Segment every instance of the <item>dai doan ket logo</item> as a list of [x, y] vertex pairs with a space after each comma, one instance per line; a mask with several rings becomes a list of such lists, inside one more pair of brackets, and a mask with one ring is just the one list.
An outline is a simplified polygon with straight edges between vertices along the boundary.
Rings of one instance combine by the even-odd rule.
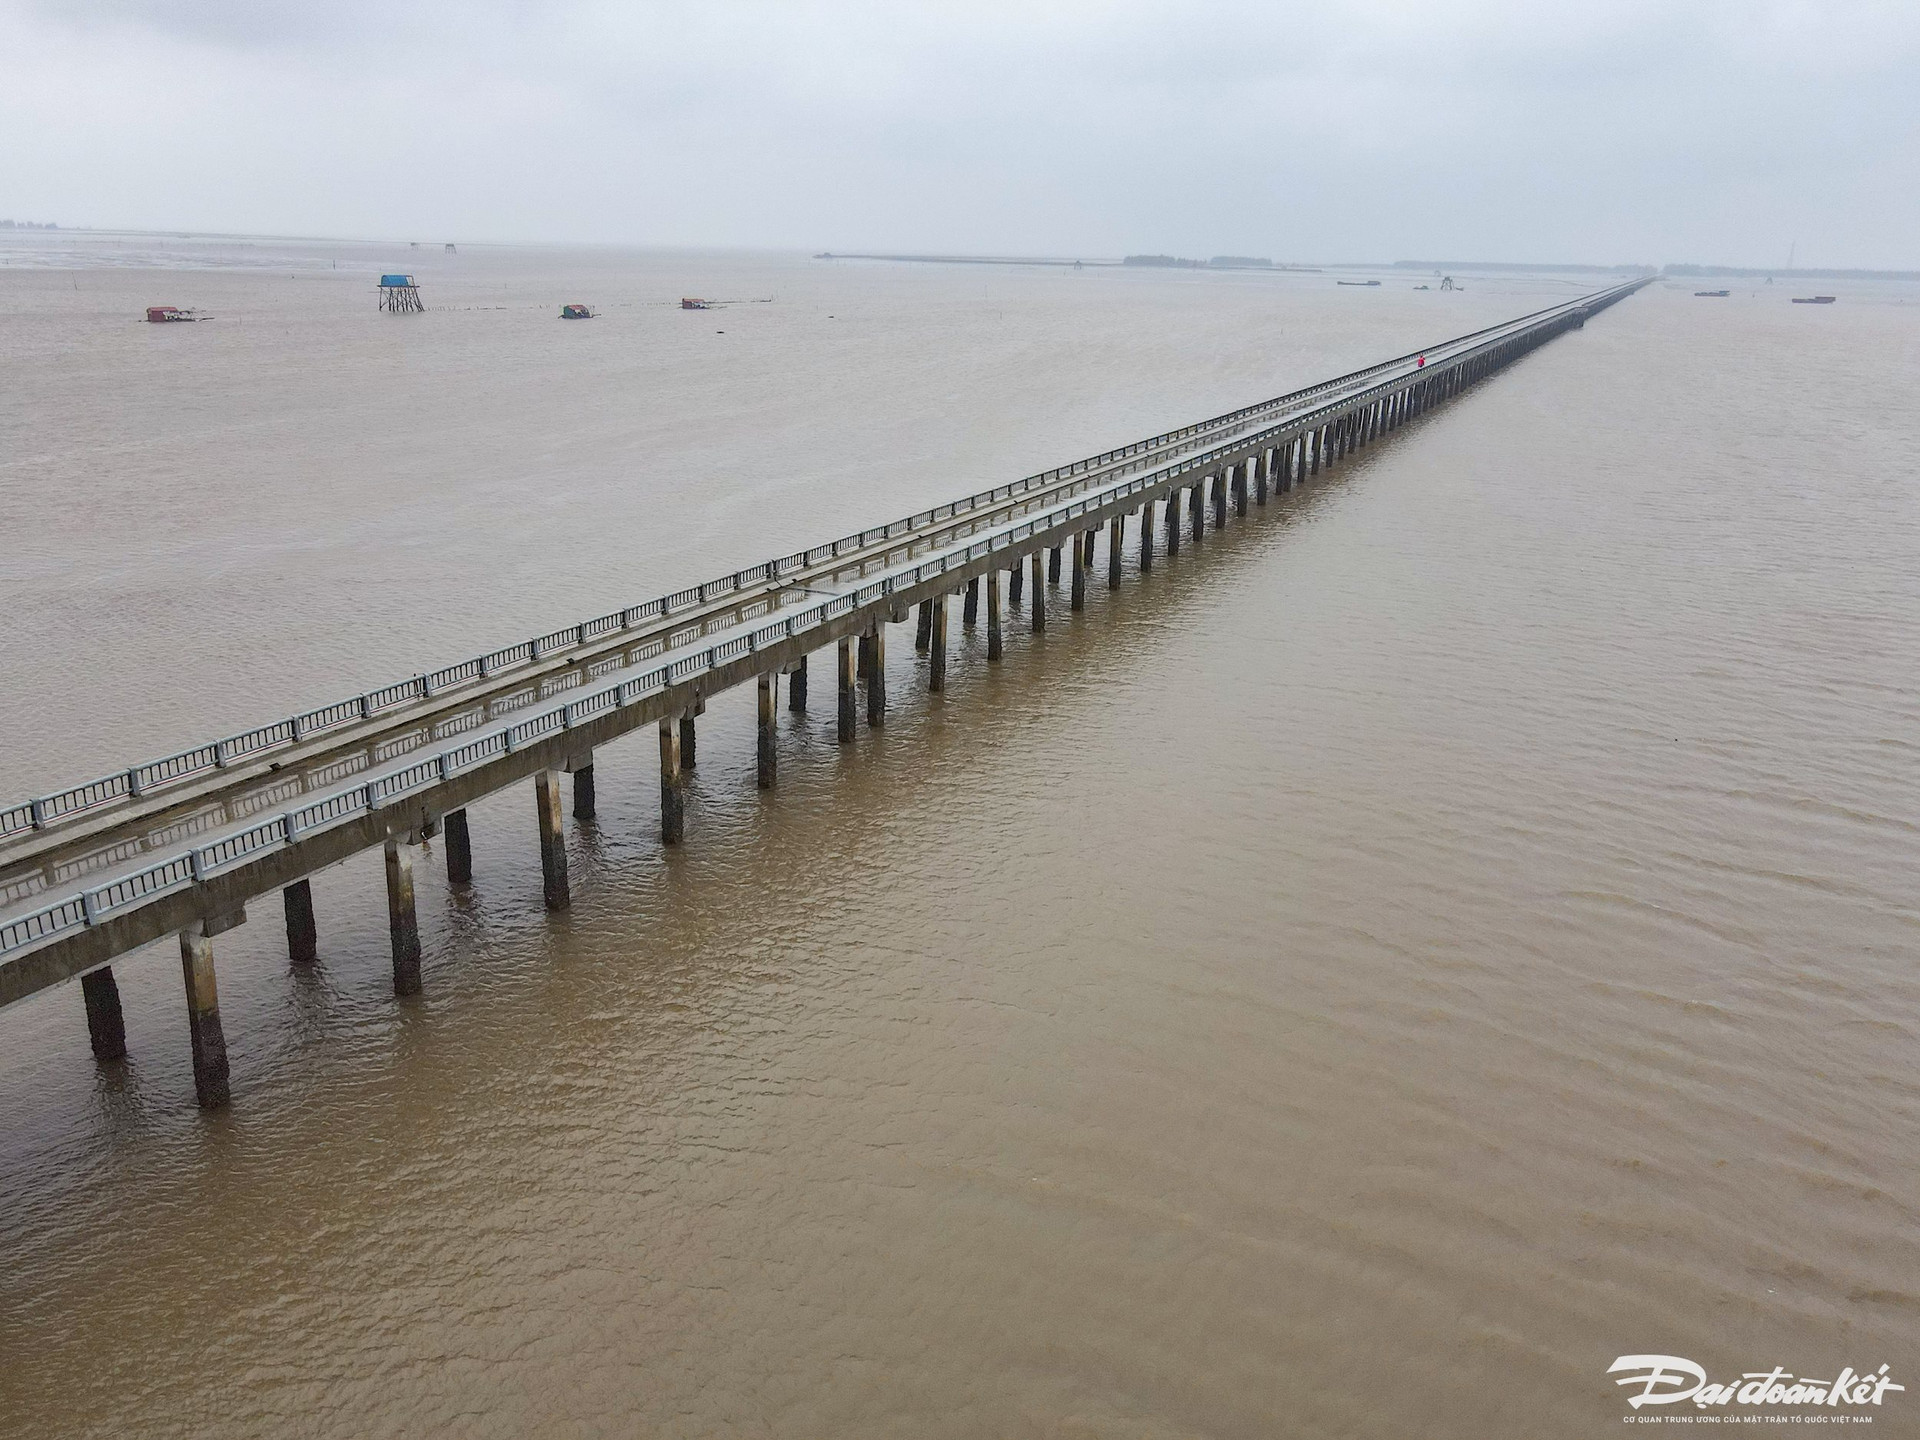
[[1711, 1383], [1700, 1365], [1683, 1357], [1663, 1355], [1627, 1355], [1616, 1358], [1607, 1373], [1629, 1372], [1615, 1382], [1622, 1387], [1639, 1386], [1639, 1392], [1627, 1395], [1629, 1406], [1665, 1405], [1691, 1400], [1696, 1407], [1739, 1405], [1846, 1407], [1880, 1406], [1886, 1394], [1906, 1389], [1892, 1380], [1889, 1365], [1882, 1364], [1876, 1372], [1859, 1373], [1847, 1366], [1833, 1379], [1798, 1378], [1779, 1367], [1767, 1372], [1746, 1372], [1735, 1382]]

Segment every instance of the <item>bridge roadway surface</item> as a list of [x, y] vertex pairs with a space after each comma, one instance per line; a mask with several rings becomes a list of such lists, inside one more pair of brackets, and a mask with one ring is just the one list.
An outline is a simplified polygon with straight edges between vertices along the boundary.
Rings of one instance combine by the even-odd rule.
[[1288, 458], [1282, 489], [1307, 478], [1339, 426], [1365, 422], [1337, 451], [1363, 444], [1641, 287], [1635, 280], [1214, 418], [993, 489], [230, 738], [0, 811], [0, 1007], [108, 963], [116, 956], [191, 925], [211, 932], [243, 917], [245, 902], [395, 836], [428, 834], [443, 816], [538, 771], [589, 762], [593, 747], [641, 726], [697, 708], [704, 696], [803, 660], [808, 653], [906, 616], [907, 608], [1141, 509], [1249, 463]]

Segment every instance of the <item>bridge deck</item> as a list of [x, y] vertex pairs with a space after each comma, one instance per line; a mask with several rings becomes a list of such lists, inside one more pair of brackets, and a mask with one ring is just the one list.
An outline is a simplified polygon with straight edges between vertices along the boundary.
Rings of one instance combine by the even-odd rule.
[[957, 587], [1254, 459], [1300, 444], [1360, 415], [1385, 429], [1639, 288], [1635, 281], [937, 508], [324, 708], [0, 812], [0, 1006], [109, 962], [114, 956], [190, 925], [229, 924], [249, 900], [396, 835], [417, 835], [469, 801], [581, 756], [618, 735], [691, 709], [704, 696], [793, 664], [811, 652], [904, 616], [906, 605], [952, 593]]

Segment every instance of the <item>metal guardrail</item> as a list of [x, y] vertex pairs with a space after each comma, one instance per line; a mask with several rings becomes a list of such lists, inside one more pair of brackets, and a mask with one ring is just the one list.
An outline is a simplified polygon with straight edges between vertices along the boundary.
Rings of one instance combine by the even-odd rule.
[[[117, 801], [142, 798], [170, 786], [275, 751], [291, 748], [335, 729], [375, 717], [398, 706], [446, 692], [658, 618], [873, 545], [1058, 482], [1224, 428], [1242, 424], [1280, 406], [1293, 406], [1403, 364], [1421, 352], [1417, 351], [1336, 378], [926, 510], [900, 520], [774, 560], [436, 670], [0, 810], [0, 842], [53, 826]], [[1430, 347], [1439, 350], [1524, 325], [1546, 310]]]
[[[217, 836], [140, 870], [107, 881], [0, 924], [0, 957], [223, 873], [267, 850], [290, 846], [314, 832], [338, 825], [540, 738], [627, 705], [756, 650], [784, 642], [898, 590], [907, 590], [1068, 521], [1221, 463], [1218, 450], [1185, 457], [1158, 469], [1137, 472], [1007, 525], [942, 556], [897, 567], [846, 594], [824, 600], [623, 681], [610, 683], [355, 785], [327, 794], [260, 822]], [[1245, 450], [1289, 432], [1297, 435], [1383, 392], [1443, 374], [1491, 347], [1548, 323], [1538, 318], [1560, 310], [1585, 314], [1611, 303], [1636, 285], [1553, 308], [1435, 347], [1455, 352], [1414, 375], [1404, 374], [1302, 414], [1297, 405], [1342, 383], [1327, 382], [1236, 414], [1265, 411], [1285, 402], [1296, 411], [1270, 430], [1238, 435], [1224, 450]], [[702, 586], [510, 648], [539, 655], [544, 644], [574, 645], [593, 635], [629, 626], [606, 623], [641, 610], [648, 616], [667, 615], [710, 587]], [[327, 707], [365, 717], [399, 702], [397, 697], [432, 693], [442, 671]], [[232, 757], [273, 743], [261, 738], [281, 730], [297, 734], [305, 715], [183, 754]], [[731, 593], [789, 562], [804, 566], [806, 557], [845, 543], [840, 541], [716, 581]], [[902, 521], [903, 533], [934, 523], [940, 509], [952, 516], [983, 500], [979, 495]], [[451, 668], [484, 674], [495, 653]], [[1377, 374], [1404, 359], [1342, 377], [1344, 382]], [[1501, 334], [1465, 349], [1454, 348], [1495, 330]], [[141, 769], [167, 765], [183, 757], [171, 757]], [[1098, 462], [1077, 462], [1083, 473]]]

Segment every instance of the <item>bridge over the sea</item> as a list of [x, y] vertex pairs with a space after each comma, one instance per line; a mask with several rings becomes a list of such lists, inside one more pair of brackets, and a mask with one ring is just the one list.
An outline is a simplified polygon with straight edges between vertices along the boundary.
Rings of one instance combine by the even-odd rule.
[[229, 1100], [228, 1067], [215, 987], [212, 939], [246, 920], [249, 903], [279, 892], [292, 962], [312, 963], [318, 940], [308, 876], [372, 848], [384, 851], [395, 994], [415, 994], [422, 986], [412, 867], [418, 846], [439, 833], [451, 884], [472, 882], [466, 806], [530, 779], [548, 908], [570, 904], [561, 776], [570, 773], [574, 816], [594, 813], [594, 752], [642, 726], [658, 730], [662, 841], [683, 839], [683, 782], [706, 698], [737, 684], [758, 686], [758, 785], [776, 785], [778, 678], [794, 711], [808, 706], [809, 656], [831, 651], [840, 744], [885, 718], [888, 627], [913, 620], [932, 690], [944, 689], [950, 602], [961, 601], [963, 625], [986, 625], [988, 661], [997, 663], [1010, 614], [1040, 631], [1060, 589], [1073, 610], [1082, 608], [1105, 530], [1107, 586], [1120, 586], [1126, 544], [1136, 545], [1139, 569], [1291, 490], [1648, 283], [1645, 279], [1606, 289], [1242, 409], [993, 489], [246, 731], [0, 810], [0, 1008], [79, 977], [94, 1053], [105, 1063], [124, 1056], [126, 1042], [113, 960], [157, 940], [177, 936], [186, 987], [197, 1099], [208, 1108]]

